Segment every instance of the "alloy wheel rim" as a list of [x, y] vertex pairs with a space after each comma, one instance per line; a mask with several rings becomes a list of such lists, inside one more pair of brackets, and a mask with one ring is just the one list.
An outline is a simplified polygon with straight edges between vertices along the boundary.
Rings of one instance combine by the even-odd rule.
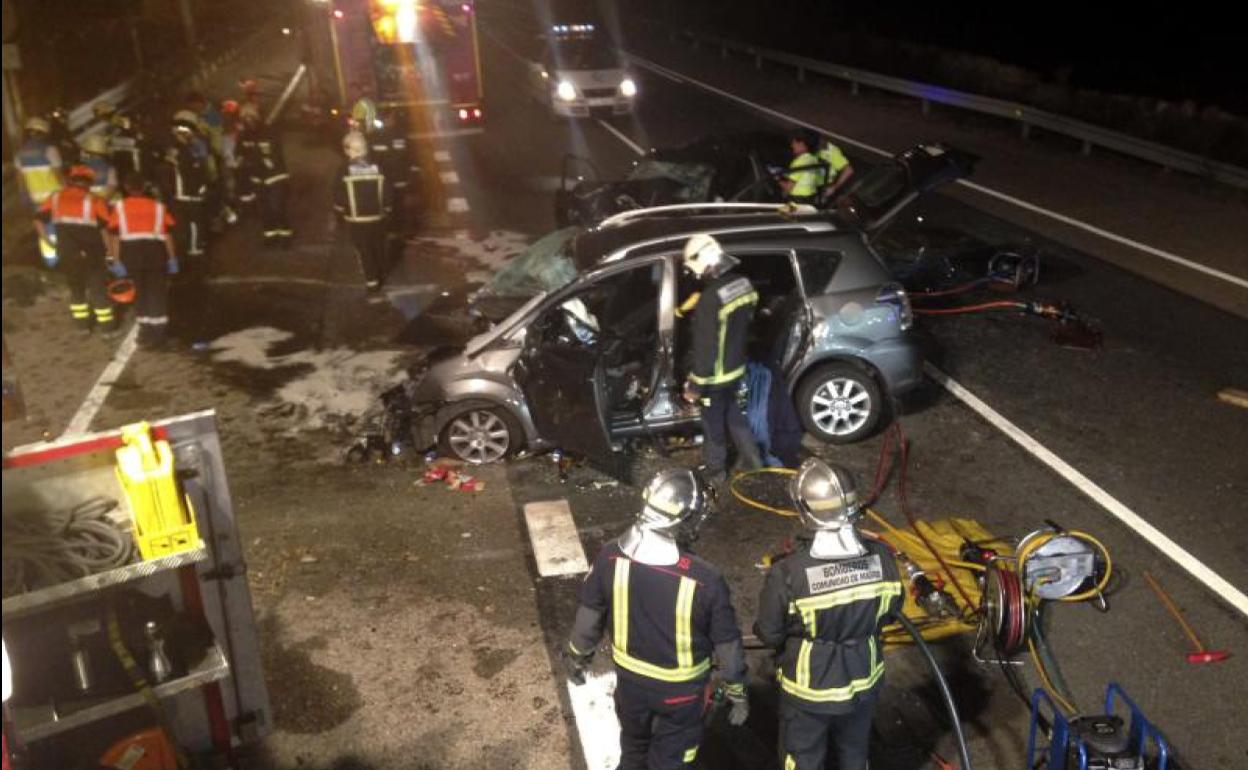
[[813, 394], [809, 409], [814, 422], [825, 433], [836, 436], [848, 435], [862, 428], [866, 423], [870, 415], [872, 406], [870, 394], [862, 384], [850, 378], [833, 378], [822, 384]]
[[486, 410], [473, 410], [457, 417], [451, 422], [447, 433], [449, 445], [456, 456], [463, 460], [473, 464], [483, 464], [498, 461], [506, 455], [510, 445], [510, 435], [506, 425], [498, 415]]

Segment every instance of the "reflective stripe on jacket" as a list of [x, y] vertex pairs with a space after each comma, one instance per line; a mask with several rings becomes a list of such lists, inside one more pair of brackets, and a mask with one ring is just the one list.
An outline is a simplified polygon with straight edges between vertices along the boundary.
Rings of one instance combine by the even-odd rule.
[[42, 204], [37, 215], [40, 220], [58, 225], [79, 225], [97, 227], [106, 226], [110, 215], [107, 207], [102, 199], [81, 187], [72, 185], [62, 190], [55, 192]]
[[702, 389], [715, 389], [735, 382], [745, 375], [747, 335], [759, 297], [748, 279], [735, 273], [730, 272], [709, 281], [693, 309], [693, 363], [689, 376], [690, 381]]
[[[708, 679], [715, 645], [735, 642], [741, 638], [728, 587], [721, 573], [704, 560], [683, 551], [676, 565], [654, 566], [632, 560], [621, 551], [617, 541], [602, 547], [581, 589], [580, 604], [605, 614], [606, 626], [611, 630], [612, 654], [621, 676], [628, 676], [654, 688], [687, 690]], [[724, 672], [728, 678], [738, 680], [745, 672]]]
[[896, 563], [886, 547], [870, 540], [866, 542], [866, 556], [835, 560], [818, 559], [810, 554], [807, 540], [802, 549], [774, 565], [767, 577], [760, 598], [755, 633], [763, 643], [781, 650], [777, 662], [777, 678], [784, 693], [804, 709], [832, 713], [852, 712], [858, 700], [870, 696], [883, 680], [884, 668], [879, 628], [886, 617], [899, 607], [903, 589]]
[[52, 194], [61, 188], [59, 151], [49, 142], [33, 138], [26, 141], [21, 147], [15, 159], [15, 163], [21, 172], [24, 185], [31, 202], [37, 205], [47, 200]]
[[341, 168], [334, 182], [333, 197], [335, 210], [348, 222], [361, 223], [381, 221], [390, 209], [391, 194], [389, 182], [377, 164], [366, 161], [352, 161]]
[[791, 198], [808, 198], [817, 194], [819, 188], [822, 184], [825, 174], [823, 167], [818, 158], [813, 154], [807, 152], [799, 155], [791, 160], [787, 177], [793, 184], [788, 193]]
[[147, 197], [127, 197], [118, 202], [114, 207], [108, 221], [108, 229], [117, 235], [122, 242], [137, 241], [164, 241], [175, 221], [163, 204]]

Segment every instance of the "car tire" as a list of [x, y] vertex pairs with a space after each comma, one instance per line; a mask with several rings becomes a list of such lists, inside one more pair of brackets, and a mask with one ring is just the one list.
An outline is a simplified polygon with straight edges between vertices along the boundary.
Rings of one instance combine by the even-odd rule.
[[795, 404], [803, 429], [825, 443], [842, 444], [853, 443], [871, 435], [887, 409], [880, 386], [868, 370], [849, 363], [839, 362], [819, 366], [802, 380], [795, 394]]
[[441, 454], [472, 464], [487, 464], [501, 461], [519, 451], [524, 440], [523, 432], [517, 420], [503, 407], [467, 406], [449, 418], [439, 434], [439, 449]]

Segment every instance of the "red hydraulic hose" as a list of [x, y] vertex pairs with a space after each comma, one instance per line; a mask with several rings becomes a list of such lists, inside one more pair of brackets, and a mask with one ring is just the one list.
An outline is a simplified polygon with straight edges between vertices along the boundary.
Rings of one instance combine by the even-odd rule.
[[949, 582], [962, 598], [968, 610], [974, 610], [976, 606], [957, 580], [951, 568], [943, 557], [917, 525], [917, 521], [909, 505], [907, 484], [908, 444], [899, 422], [894, 422], [894, 426], [899, 437], [899, 444], [901, 456], [900, 465], [899, 491], [903, 512], [911, 527], [922, 541], [930, 553], [936, 558]]
[[913, 308], [913, 313], [925, 315], [947, 315], [971, 313], [997, 309], [1025, 312], [1029, 309], [1027, 303], [1005, 300], [1000, 300], [973, 305], [944, 308]]

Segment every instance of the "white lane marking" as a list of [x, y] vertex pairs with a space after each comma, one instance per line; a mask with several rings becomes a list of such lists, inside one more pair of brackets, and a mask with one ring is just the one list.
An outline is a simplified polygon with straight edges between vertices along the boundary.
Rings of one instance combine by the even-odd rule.
[[653, 71], [661, 77], [675, 83], [683, 83], [685, 82], [684, 78], [678, 75], [674, 71], [668, 70], [659, 70], [657, 69]]
[[459, 184], [460, 180], [457, 172], [453, 170], [447, 171], [439, 171], [439, 178], [442, 183], [450, 185], [455, 185]]
[[452, 197], [447, 200], [447, 210], [452, 213], [467, 213], [470, 209], [468, 202], [465, 198], [459, 197]]
[[441, 163], [451, 163], [451, 155], [448, 151], [442, 150], [436, 150], [433, 154], [435, 161]]
[[996, 198], [1033, 212], [1049, 217], [1063, 223], [1086, 231], [1101, 237], [1144, 252], [1156, 257], [1244, 288], [1248, 290], [1248, 280], [1196, 262], [1164, 250], [1153, 247], [1056, 212], [1048, 210], [1007, 194], [986, 187], [962, 178], [958, 183], [968, 188]]
[[105, 402], [113, 386], [124, 370], [130, 358], [137, 348], [137, 338], [140, 326], [134, 322], [124, 337], [114, 354], [110, 362], [105, 368], [61, 435], [62, 439], [87, 433], [93, 420]]
[[599, 118], [595, 121], [611, 133], [638, 155], [645, 155], [646, 151], [625, 134], [607, 122]]
[[525, 503], [524, 512], [536, 564], [540, 575], [544, 577], [574, 575], [587, 572], [589, 568], [581, 541], [567, 500], [560, 500]]
[[1151, 524], [1011, 422], [945, 373], [929, 363], [924, 363], [925, 372], [957, 398], [1090, 498], [1187, 571], [1210, 589], [1221, 596], [1244, 615], [1248, 616], [1248, 597]]
[[[963, 179], [957, 182], [966, 188], [982, 193], [1095, 235], [1135, 249], [1243, 288], [1248, 288], [1248, 279], [1210, 267], [1161, 249], [1154, 247], [1060, 213], [1030, 203], [1015, 197], [967, 180]], [[690, 83], [721, 96], [782, 120], [825, 134], [845, 143], [891, 158], [891, 153], [782, 112], [766, 107], [693, 78], [683, 76]], [[666, 68], [630, 53], [628, 57], [644, 67], [662, 75]]]
[[614, 770], [620, 762], [620, 728], [614, 709], [613, 695], [616, 684], [616, 675], [613, 671], [605, 674], [587, 673], [585, 685], [568, 684], [569, 699], [573, 710], [587, 770]]

